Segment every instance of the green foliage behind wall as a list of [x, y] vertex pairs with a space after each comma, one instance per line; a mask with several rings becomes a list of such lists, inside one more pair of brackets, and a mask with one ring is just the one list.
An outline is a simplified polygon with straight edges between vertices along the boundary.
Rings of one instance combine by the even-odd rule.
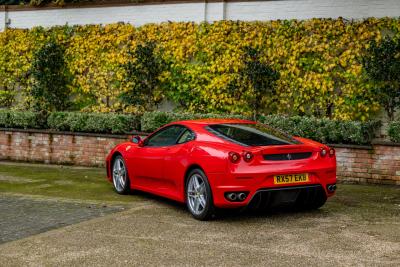
[[158, 77], [164, 86], [158, 98], [168, 97], [178, 103], [186, 112], [240, 113], [248, 116], [252, 112], [248, 101], [251, 90], [238, 77], [245, 67], [244, 60], [245, 47], [257, 49], [261, 62], [266, 62], [279, 73], [273, 98], [262, 96], [262, 102], [266, 112], [293, 115], [308, 115], [345, 120], [370, 119], [381, 107], [371, 85], [367, 80], [362, 65], [362, 58], [372, 39], [379, 43], [384, 35], [400, 37], [400, 20], [395, 18], [369, 19], [362, 21], [347, 21], [343, 19], [322, 19], [257, 22], [223, 21], [212, 23], [172, 23], [150, 24], [138, 28], [128, 24], [121, 24], [54, 27], [49, 29], [35, 28], [30, 30], [10, 29], [0, 34], [0, 106], [11, 106], [22, 109], [30, 107], [29, 97], [32, 56], [38, 48], [52, 36], [65, 47], [65, 58], [69, 71], [73, 77], [72, 85], [75, 107], [87, 111], [124, 111], [135, 112], [141, 108], [126, 110], [118, 97], [128, 90], [126, 65], [130, 59], [128, 53], [144, 42], [154, 42], [167, 67]]

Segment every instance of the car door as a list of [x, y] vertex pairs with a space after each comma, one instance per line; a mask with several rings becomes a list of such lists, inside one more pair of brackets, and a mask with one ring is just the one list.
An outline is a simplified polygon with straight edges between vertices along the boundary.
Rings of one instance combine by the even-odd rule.
[[165, 170], [164, 175], [165, 179], [169, 181], [169, 184], [173, 185], [173, 189], [172, 187], [171, 190], [178, 198], [182, 196], [181, 191], [184, 187], [183, 182], [183, 178], [188, 165], [188, 156], [191, 150], [191, 146], [189, 142], [195, 139], [195, 135], [194, 132], [187, 128], [185, 128], [177, 140], [175, 145], [170, 146], [166, 152], [165, 159]]
[[142, 146], [129, 153], [130, 162], [132, 162], [132, 170], [135, 180], [134, 184], [139, 187], [143, 187], [152, 191], [160, 192], [172, 187], [171, 182], [165, 178], [165, 157], [170, 147], [176, 143], [176, 141], [184, 129], [183, 126], [177, 125], [172, 125], [162, 129], [145, 139]]

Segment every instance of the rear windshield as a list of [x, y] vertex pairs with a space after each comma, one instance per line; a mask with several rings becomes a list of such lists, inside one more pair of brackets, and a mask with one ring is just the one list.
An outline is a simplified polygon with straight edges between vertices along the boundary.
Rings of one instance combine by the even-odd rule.
[[261, 146], [280, 145], [299, 144], [299, 142], [290, 136], [280, 131], [266, 125], [257, 123], [258, 124], [220, 124], [210, 125], [206, 128], [212, 133], [224, 139], [241, 145], [248, 146]]

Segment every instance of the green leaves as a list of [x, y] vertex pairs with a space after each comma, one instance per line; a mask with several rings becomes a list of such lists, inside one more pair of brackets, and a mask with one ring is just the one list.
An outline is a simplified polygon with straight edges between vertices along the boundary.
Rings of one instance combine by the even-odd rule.
[[[268, 116], [260, 116], [257, 120], [272, 127], [277, 128], [290, 134], [295, 136], [299, 136], [312, 139], [323, 143], [340, 144], [369, 144], [374, 137], [376, 132], [380, 126], [380, 121], [361, 122], [357, 121], [341, 121], [325, 119], [321, 119], [313, 117], [306, 117], [296, 116], [290, 117], [278, 115], [270, 115]], [[241, 115], [218, 114], [178, 113], [154, 111], [154, 112], [145, 112], [141, 118], [141, 130], [147, 132], [151, 132], [164, 125], [173, 121], [199, 119], [204, 118], [228, 118], [247, 119], [249, 118]]]
[[390, 120], [394, 119], [395, 108], [400, 107], [400, 40], [394, 38], [386, 37], [379, 43], [374, 40], [370, 43], [370, 46], [363, 60], [364, 69], [368, 76], [374, 83], [374, 88], [373, 90], [379, 103], [384, 107]]
[[249, 102], [253, 108], [253, 117], [256, 118], [262, 107], [262, 101], [265, 96], [271, 98], [275, 95], [276, 89], [276, 82], [280, 77], [279, 73], [272, 68], [270, 63], [262, 61], [262, 57], [259, 49], [255, 49], [251, 47], [246, 47], [245, 50], [244, 68], [242, 71], [243, 78], [247, 80], [250, 84], [253, 90], [253, 94], [251, 94], [249, 98]]
[[227, 118], [246, 119], [247, 117], [240, 115], [218, 114], [214, 114], [184, 113], [165, 112], [157, 111], [151, 112], [146, 112], [142, 115], [141, 120], [141, 130], [145, 132], [151, 132], [168, 123], [175, 121], [188, 120], [208, 118]]
[[41, 123], [41, 118], [39, 113], [27, 111], [18, 111], [4, 110], [0, 110], [0, 127], [9, 128], [17, 128], [28, 129], [42, 128], [43, 126]]
[[70, 81], [68, 74], [68, 70], [64, 58], [64, 48], [60, 45], [52, 38], [39, 49], [34, 55], [31, 71], [33, 80], [33, 85], [31, 91], [31, 95], [33, 98], [33, 108], [37, 111], [48, 111], [65, 110], [69, 105], [69, 97], [70, 91], [68, 86]]
[[394, 121], [389, 124], [388, 130], [388, 134], [391, 140], [391, 141], [395, 142], [400, 143], [400, 121]]
[[293, 117], [289, 117], [278, 115], [268, 115], [260, 118], [260, 121], [270, 126], [275, 127], [295, 136], [299, 136], [312, 139], [323, 143], [340, 144], [369, 144], [375, 136], [375, 132], [380, 128], [380, 121], [358, 122], [360, 121], [345, 121], [331, 120], [322, 118], [294, 116]]
[[1, 90], [0, 93], [0, 108], [4, 107], [8, 108], [11, 107], [15, 100], [15, 98], [16, 92], [12, 90]]
[[381, 42], [372, 41], [363, 62], [364, 64], [364, 68], [372, 80], [379, 82], [400, 82], [400, 40], [393, 38], [389, 37], [385, 37]]
[[92, 113], [70, 112], [54, 112], [49, 115], [47, 122], [49, 128], [52, 129], [62, 131], [82, 132], [99, 133], [106, 133], [123, 134], [139, 130], [139, 118], [134, 115], [111, 113]]
[[[164, 112], [158, 111], [146, 112], [141, 116], [128, 114], [110, 113], [57, 112], [51, 112], [44, 124], [40, 113], [27, 111], [23, 112], [8, 110], [0, 110], [0, 127], [8, 128], [43, 129], [49, 129], [61, 131], [96, 133], [101, 133], [124, 134], [136, 131], [151, 132], [168, 123], [175, 121], [209, 118], [224, 118], [247, 119], [249, 118], [243, 115], [221, 114], [213, 114]], [[299, 136], [312, 139], [323, 143], [338, 144], [358, 144], [360, 145], [369, 144], [374, 137], [380, 126], [380, 121], [361, 122], [357, 121], [341, 121], [297, 116], [289, 117], [278, 115], [270, 115], [268, 116], [260, 116], [259, 121], [266, 124], [295, 136]], [[390, 124], [388, 133], [392, 141], [396, 142], [400, 142], [400, 122], [397, 121]]]
[[[383, 34], [400, 38], [400, 18], [369, 18], [364, 20], [350, 21], [339, 19], [322, 19], [252, 22], [238, 21], [219, 21], [201, 24], [178, 22], [148, 24], [138, 27], [122, 23], [102, 25], [89, 25], [26, 29], [10, 29], [0, 33], [0, 107], [23, 109], [32, 106], [32, 82], [37, 83], [36, 79], [32, 79], [32, 56], [52, 37], [65, 48], [66, 75], [69, 84], [69, 71], [72, 75], [70, 100], [74, 103], [67, 109], [95, 112], [121, 112], [140, 113], [154, 109], [161, 100], [166, 98], [177, 104], [177, 110], [199, 113], [236, 113], [251, 115], [256, 109], [258, 114], [280, 114], [325, 117], [341, 120], [368, 120], [378, 113], [382, 106], [394, 107], [398, 91], [396, 87], [385, 87], [388, 83], [366, 79], [361, 59], [371, 40], [375, 40], [377, 47], [381, 42]], [[53, 109], [60, 105], [46, 103], [50, 97], [38, 97], [43, 109]], [[39, 96], [50, 90], [35, 87]], [[388, 88], [392, 94], [380, 94]], [[53, 86], [54, 82], [48, 82], [45, 87]], [[394, 67], [392, 73], [400, 68]]]
[[126, 105], [136, 105], [144, 107], [145, 110], [154, 109], [155, 105], [159, 103], [162, 99], [161, 90], [161, 84], [160, 75], [165, 67], [161, 58], [157, 53], [156, 48], [156, 44], [153, 42], [147, 42], [137, 46], [134, 52], [130, 51], [128, 53], [128, 62], [123, 66], [126, 72], [126, 76], [125, 81], [127, 85], [127, 90], [120, 95], [122, 102]]

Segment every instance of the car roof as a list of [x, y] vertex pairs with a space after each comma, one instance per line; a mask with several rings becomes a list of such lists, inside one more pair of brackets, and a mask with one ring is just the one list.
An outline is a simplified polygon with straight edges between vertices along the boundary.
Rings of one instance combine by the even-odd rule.
[[172, 123], [174, 124], [193, 125], [202, 125], [221, 124], [230, 124], [234, 123], [247, 124], [255, 124], [256, 122], [248, 120], [238, 119], [228, 119], [214, 118], [216, 119], [211, 118], [207, 118], [207, 119], [185, 120], [183, 121], [179, 121]]

